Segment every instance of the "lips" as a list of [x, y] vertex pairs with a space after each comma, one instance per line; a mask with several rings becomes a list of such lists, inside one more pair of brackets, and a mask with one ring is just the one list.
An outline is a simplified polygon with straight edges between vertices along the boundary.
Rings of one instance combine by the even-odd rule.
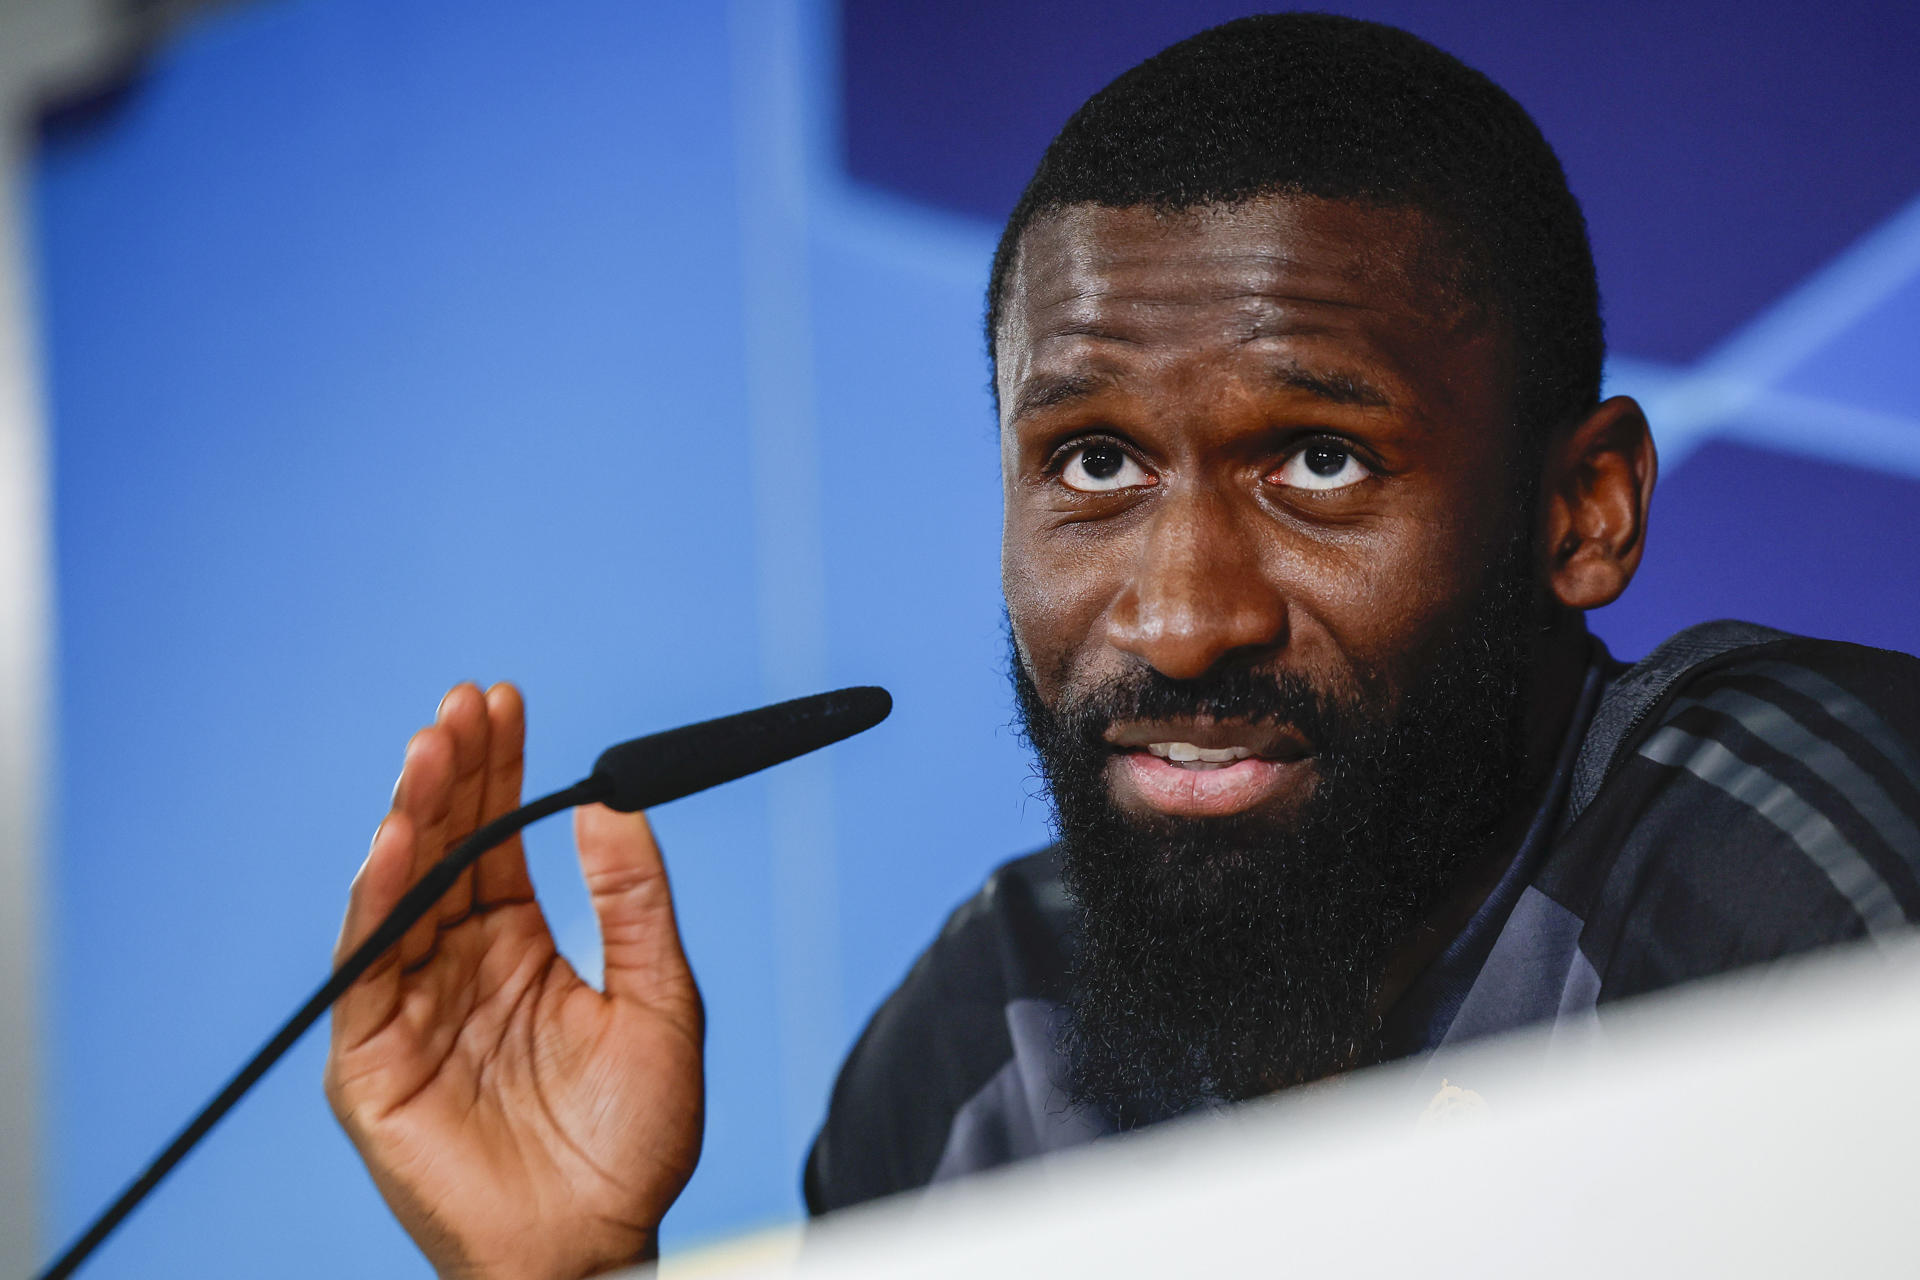
[[1304, 788], [1309, 782], [1311, 751], [1303, 736], [1289, 727], [1210, 721], [1117, 724], [1105, 736], [1118, 750], [1109, 770], [1109, 782], [1121, 807], [1181, 817], [1222, 817], [1250, 810]]

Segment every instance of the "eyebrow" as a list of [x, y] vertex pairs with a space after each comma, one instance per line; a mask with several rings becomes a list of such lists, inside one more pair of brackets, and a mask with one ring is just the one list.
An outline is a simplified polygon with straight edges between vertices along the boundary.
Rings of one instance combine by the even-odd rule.
[[[1350, 371], [1315, 369], [1294, 361], [1286, 361], [1269, 367], [1269, 380], [1275, 385], [1307, 394], [1332, 404], [1368, 408], [1390, 409], [1394, 402], [1378, 385]], [[1015, 398], [1010, 420], [1015, 422], [1048, 409], [1090, 397], [1111, 387], [1118, 379], [1106, 373], [1064, 372], [1036, 375], [1021, 386]]]
[[1038, 374], [1023, 383], [1016, 395], [1010, 420], [1017, 421], [1038, 412], [1092, 396], [1112, 386], [1116, 380], [1112, 375], [1085, 373]]
[[1348, 371], [1314, 369], [1291, 360], [1270, 367], [1270, 378], [1277, 385], [1308, 394], [1335, 404], [1368, 408], [1390, 409], [1394, 402], [1379, 386], [1359, 375]]

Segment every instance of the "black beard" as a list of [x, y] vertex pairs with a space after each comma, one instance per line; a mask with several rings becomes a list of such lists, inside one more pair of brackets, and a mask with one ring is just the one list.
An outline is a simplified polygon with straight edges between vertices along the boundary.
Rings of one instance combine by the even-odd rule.
[[[1079, 910], [1072, 993], [1061, 1030], [1073, 1102], [1098, 1108], [1120, 1129], [1150, 1123], [1210, 1102], [1242, 1100], [1361, 1065], [1378, 1057], [1379, 994], [1388, 958], [1457, 887], [1464, 869], [1486, 852], [1515, 799], [1523, 752], [1523, 696], [1536, 613], [1524, 547], [1495, 571], [1464, 623], [1439, 640], [1416, 681], [1395, 700], [1374, 689], [1336, 698], [1295, 674], [1241, 666], [1178, 682], [1146, 668], [1049, 709], [1016, 654], [1012, 664], [1020, 716], [1053, 797], [1065, 886]], [[1114, 752], [1102, 735], [1113, 720], [1198, 715], [1293, 724], [1315, 745], [1316, 785], [1295, 818], [1142, 819], [1113, 805], [1105, 773]]]

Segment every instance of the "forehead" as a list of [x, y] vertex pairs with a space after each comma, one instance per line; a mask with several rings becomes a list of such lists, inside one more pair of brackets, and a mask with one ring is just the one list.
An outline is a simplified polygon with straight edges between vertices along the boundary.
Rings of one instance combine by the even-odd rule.
[[1418, 211], [1294, 196], [1268, 197], [1165, 214], [1146, 207], [1073, 206], [1034, 221], [1022, 239], [1000, 316], [995, 348], [1004, 410], [1013, 390], [1038, 365], [1086, 358], [1090, 352], [1221, 350], [1268, 345], [1262, 339], [1333, 348], [1416, 396], [1424, 380], [1459, 377], [1458, 356], [1464, 346], [1487, 352], [1495, 321], [1486, 308], [1467, 301], [1458, 285], [1458, 263], [1431, 222]]

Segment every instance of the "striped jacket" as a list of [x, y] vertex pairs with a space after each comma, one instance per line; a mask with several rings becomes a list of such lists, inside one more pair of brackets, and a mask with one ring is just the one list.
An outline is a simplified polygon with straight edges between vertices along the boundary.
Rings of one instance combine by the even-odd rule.
[[[1788, 635], [1748, 624], [1721, 621], [1682, 631], [1630, 669], [1600, 655], [1533, 829], [1484, 906], [1386, 1017], [1390, 1045], [1443, 1060], [1450, 1045], [1524, 1026], [1552, 1023], [1554, 1037], [1581, 1032], [1608, 1002], [1844, 941], [1886, 935], [1920, 917], [1920, 662], [1904, 654]], [[803, 1177], [808, 1206], [815, 1214], [1095, 1139], [1108, 1130], [1099, 1118], [1065, 1105], [1052, 1029], [1066, 990], [1071, 912], [1050, 850], [1005, 864], [962, 906], [867, 1027], [842, 1070]]]

